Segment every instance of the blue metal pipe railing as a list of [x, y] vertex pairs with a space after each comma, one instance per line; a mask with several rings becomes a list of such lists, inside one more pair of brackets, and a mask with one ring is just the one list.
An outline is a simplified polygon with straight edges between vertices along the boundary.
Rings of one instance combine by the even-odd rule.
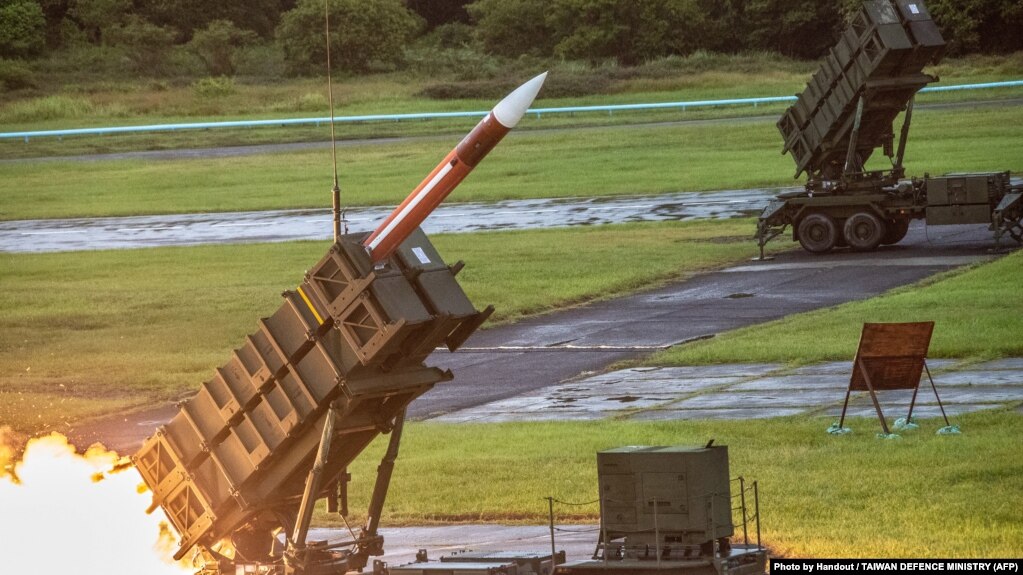
[[[277, 126], [318, 125], [331, 121], [329, 117], [313, 118], [303, 118], [206, 122], [89, 128], [12, 132], [0, 133], [0, 139], [23, 138], [27, 143], [31, 137], [58, 137], [78, 135], [100, 135], [124, 133]], [[545, 114], [630, 111], [666, 109], [677, 109], [684, 110], [688, 108], [770, 104], [795, 101], [797, 96], [778, 96], [772, 97], [706, 100], [674, 102], [541, 108], [530, 109], [527, 113], [540, 117]], [[335, 117], [336, 123], [441, 119], [448, 118], [482, 117], [488, 111], [467, 111], [463, 112], [447, 112], [365, 115]], [[1016, 87], [1023, 87], [1023, 80], [931, 87], [924, 88], [920, 92], [941, 92]]]

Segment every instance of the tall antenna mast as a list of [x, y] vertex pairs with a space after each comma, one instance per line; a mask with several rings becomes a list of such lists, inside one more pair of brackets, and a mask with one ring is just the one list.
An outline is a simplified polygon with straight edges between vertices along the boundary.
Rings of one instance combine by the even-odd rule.
[[340, 202], [340, 191], [337, 164], [333, 97], [332, 92], [331, 67], [331, 51], [329, 5], [329, 0], [324, 0], [325, 12], [326, 59], [327, 67], [328, 93], [330, 112], [331, 145], [333, 168], [332, 207], [333, 240], [336, 244], [342, 236], [342, 222], [344, 225], [343, 233], [347, 234], [348, 228]]

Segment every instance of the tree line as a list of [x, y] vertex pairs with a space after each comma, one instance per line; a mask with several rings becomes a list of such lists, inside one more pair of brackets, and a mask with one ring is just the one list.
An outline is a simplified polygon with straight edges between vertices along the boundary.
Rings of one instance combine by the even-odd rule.
[[[289, 72], [301, 74], [322, 70], [324, 59], [324, 14], [329, 12], [335, 67], [353, 73], [400, 68], [416, 46], [440, 50], [471, 50], [487, 56], [510, 58], [528, 56], [600, 62], [611, 60], [626, 66], [672, 55], [686, 55], [699, 50], [728, 53], [765, 50], [800, 59], [817, 59], [831, 46], [849, 14], [860, 6], [859, 0], [824, 2], [817, 0], [325, 0], [115, 0], [0, 0], [0, 58], [30, 60], [78, 46], [121, 47], [135, 72], [158, 73], [169, 49], [185, 47], [198, 57], [211, 75], [231, 75], [234, 71], [234, 55], [238, 47], [261, 43], [274, 46], [281, 54]], [[927, 5], [947, 38], [951, 54], [1010, 52], [1023, 49], [1023, 3], [1018, 0], [928, 0]]]

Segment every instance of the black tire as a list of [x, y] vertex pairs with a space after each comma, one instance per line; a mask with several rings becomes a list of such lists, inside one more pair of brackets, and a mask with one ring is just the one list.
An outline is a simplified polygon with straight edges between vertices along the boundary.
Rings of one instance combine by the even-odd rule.
[[899, 243], [907, 235], [910, 223], [910, 220], [906, 219], [897, 219], [888, 221], [886, 231], [881, 241], [881, 245], [893, 245]]
[[837, 227], [833, 219], [828, 215], [817, 213], [813, 213], [804, 217], [800, 222], [797, 229], [798, 240], [803, 249], [812, 253], [826, 253], [834, 247], [839, 236]]
[[871, 212], [859, 212], [848, 218], [844, 226], [844, 236], [848, 245], [855, 251], [868, 251], [877, 249], [886, 233], [886, 227], [883, 221]]

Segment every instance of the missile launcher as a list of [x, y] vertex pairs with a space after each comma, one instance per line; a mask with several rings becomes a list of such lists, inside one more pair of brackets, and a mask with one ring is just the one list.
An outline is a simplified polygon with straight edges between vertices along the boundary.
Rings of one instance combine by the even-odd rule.
[[[215, 564], [226, 560], [213, 548], [226, 539], [233, 548], [236, 561], [270, 562], [278, 529], [290, 534], [295, 527], [310, 471], [323, 444], [328, 444], [314, 497], [327, 496], [345, 475], [345, 468], [373, 439], [398, 427], [408, 404], [437, 383], [451, 379], [452, 373], [424, 365], [425, 358], [439, 345], [455, 350], [494, 310], [476, 311], [454, 277], [461, 265], [447, 266], [423, 232], [417, 229], [384, 261], [374, 265], [362, 244], [366, 234], [343, 236], [307, 274], [297, 289], [284, 292], [282, 305], [273, 315], [258, 321], [258, 327], [191, 399], [183, 403], [179, 414], [144, 444], [133, 460], [153, 494], [153, 505], [162, 507], [182, 539], [174, 557], [179, 559], [198, 546]], [[372, 524], [362, 530], [365, 538], [340, 558], [344, 570], [363, 566], [368, 555], [381, 549]], [[369, 521], [378, 520], [386, 485], [375, 494]], [[334, 430], [325, 443], [321, 441], [328, 426]]]
[[[792, 239], [811, 253], [826, 253], [837, 247], [866, 252], [902, 241], [913, 219], [924, 219], [930, 225], [988, 223], [997, 245], [1005, 235], [1023, 244], [1023, 182], [1013, 180], [1008, 172], [953, 174], [938, 177], [906, 178], [904, 160], [916, 92], [939, 79], [923, 72], [926, 65], [940, 61], [946, 43], [922, 0], [869, 0], [863, 4], [795, 102], [776, 123], [783, 140], [782, 154], [790, 154], [796, 165], [796, 177], [807, 173], [805, 191], [782, 194], [768, 204], [760, 215], [756, 235], [763, 260], [765, 244], [791, 227]], [[903, 117], [896, 146], [895, 121]], [[874, 156], [880, 148], [890, 165]], [[943, 190], [956, 188], [950, 195]]]

